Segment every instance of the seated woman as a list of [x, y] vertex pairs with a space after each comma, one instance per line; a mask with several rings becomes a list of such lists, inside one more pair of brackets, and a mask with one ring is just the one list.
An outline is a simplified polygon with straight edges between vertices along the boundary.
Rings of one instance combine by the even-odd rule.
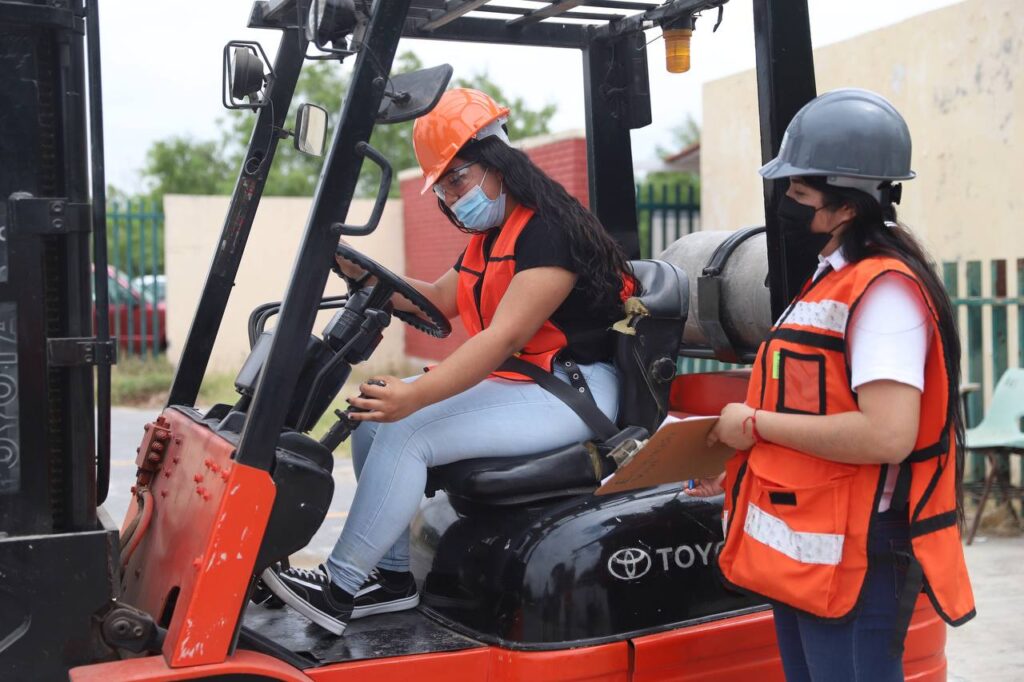
[[[408, 525], [419, 508], [429, 468], [466, 459], [527, 455], [595, 437], [572, 409], [523, 375], [497, 370], [513, 354], [569, 383], [569, 372], [582, 374], [600, 410], [613, 421], [617, 412], [618, 389], [610, 327], [621, 315], [622, 302], [635, 286], [625, 255], [592, 214], [520, 151], [510, 146], [504, 124], [509, 111], [480, 91], [455, 88], [445, 93], [433, 111], [415, 121], [414, 147], [425, 176], [423, 191], [433, 190], [441, 210], [457, 228], [473, 236], [454, 266], [433, 283], [407, 280], [450, 318], [460, 316], [471, 338], [427, 374], [403, 381], [391, 376], [375, 377], [360, 387], [363, 395], [348, 402], [367, 411], [353, 416], [365, 423], [353, 433], [353, 462], [359, 484], [344, 529], [330, 557], [318, 572], [293, 568], [264, 574], [268, 587], [294, 609], [338, 636], [352, 618], [414, 607], [420, 599], [409, 568]], [[361, 269], [345, 261], [338, 262], [347, 275], [360, 276]]]

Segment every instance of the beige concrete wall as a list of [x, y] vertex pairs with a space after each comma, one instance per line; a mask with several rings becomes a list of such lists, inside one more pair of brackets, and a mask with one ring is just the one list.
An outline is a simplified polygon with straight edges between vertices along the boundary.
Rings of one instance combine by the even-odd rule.
[[[851, 39], [814, 50], [817, 92], [850, 86], [872, 89], [889, 98], [906, 118], [913, 138], [912, 166], [919, 176], [905, 183], [899, 216], [922, 240], [936, 261], [959, 261], [960, 295], [965, 294], [965, 261], [982, 260], [982, 296], [993, 295], [990, 261], [1007, 259], [1006, 292], [1012, 296], [1018, 291], [1016, 259], [1024, 258], [1024, 34], [1024, 4], [1019, 0], [969, 0]], [[764, 224], [762, 182], [756, 171], [761, 164], [755, 76], [752, 70], [704, 84], [701, 176], [703, 229], [735, 229], [743, 225]], [[992, 352], [991, 310], [983, 309], [984, 376], [969, 376], [970, 381], [984, 380], [987, 403], [995, 381]], [[1018, 364], [1018, 312], [1011, 307], [1008, 318], [1009, 366]], [[967, 329], [961, 317], [961, 334]]]
[[[260, 303], [281, 300], [290, 277], [311, 202], [309, 198], [267, 197], [262, 199], [211, 359], [210, 371], [235, 373], [248, 354], [247, 321], [250, 311]], [[168, 356], [172, 363], [177, 363], [220, 235], [229, 203], [229, 197], [167, 195], [164, 201], [166, 233], [167, 314]], [[395, 272], [402, 273], [405, 267], [401, 201], [393, 200], [388, 202], [379, 227], [371, 236], [348, 239], [353, 246]], [[404, 325], [396, 321], [385, 331], [384, 340], [370, 361], [373, 371], [387, 371], [404, 366]], [[373, 201], [356, 199], [349, 213], [349, 222], [366, 222]], [[345, 293], [345, 284], [332, 273], [326, 288], [326, 295]], [[320, 313], [313, 331], [318, 334], [330, 318], [331, 310]]]
[[[1021, 0], [970, 0], [814, 51], [818, 93], [848, 85], [874, 90], [889, 98], [908, 121], [914, 144], [912, 164], [919, 177], [906, 183], [899, 216], [919, 234], [938, 260], [1006, 258], [1024, 256], [1024, 231], [1020, 230], [1024, 200], [1024, 14]], [[730, 229], [763, 222], [762, 183], [756, 172], [761, 163], [754, 71], [748, 71], [705, 84], [703, 92], [702, 162], [702, 221], [705, 229]]]

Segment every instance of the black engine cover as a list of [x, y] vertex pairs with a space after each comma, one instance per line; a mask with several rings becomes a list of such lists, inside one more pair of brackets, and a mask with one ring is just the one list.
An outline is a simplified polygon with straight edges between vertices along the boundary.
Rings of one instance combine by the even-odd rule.
[[604, 497], [587, 495], [548, 505], [505, 508], [478, 506], [441, 494], [426, 503], [412, 526], [412, 569], [423, 584], [423, 608], [479, 639], [518, 648], [555, 648], [620, 639], [758, 605], [757, 600], [726, 590], [716, 576], [714, 559], [722, 540], [721, 497], [704, 500], [682, 495], [678, 484]]

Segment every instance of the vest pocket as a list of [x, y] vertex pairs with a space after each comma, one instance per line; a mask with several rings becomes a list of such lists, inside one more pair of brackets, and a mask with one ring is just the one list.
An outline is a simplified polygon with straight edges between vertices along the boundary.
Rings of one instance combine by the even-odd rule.
[[784, 348], [779, 350], [778, 389], [777, 412], [822, 415], [826, 413], [825, 360], [823, 355], [798, 353]]
[[735, 575], [743, 577], [742, 585], [769, 598], [817, 615], [828, 615], [838, 587], [837, 582], [846, 537], [852, 475], [823, 479], [820, 484], [799, 486], [783, 485], [758, 475], [753, 467], [748, 472], [749, 488], [742, 530], [744, 538], [737, 548], [734, 567]]

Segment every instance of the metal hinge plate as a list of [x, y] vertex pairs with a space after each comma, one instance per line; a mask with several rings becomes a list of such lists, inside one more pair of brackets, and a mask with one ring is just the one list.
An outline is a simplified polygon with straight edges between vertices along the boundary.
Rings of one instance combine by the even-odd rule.
[[48, 356], [49, 364], [53, 366], [72, 366], [115, 365], [117, 360], [117, 347], [114, 339], [102, 342], [95, 338], [89, 337], [82, 338], [61, 338], [48, 340]]
[[91, 203], [71, 203], [65, 198], [40, 198], [19, 192], [11, 195], [8, 201], [9, 228], [12, 234], [60, 235], [78, 232], [89, 232], [91, 228]]

